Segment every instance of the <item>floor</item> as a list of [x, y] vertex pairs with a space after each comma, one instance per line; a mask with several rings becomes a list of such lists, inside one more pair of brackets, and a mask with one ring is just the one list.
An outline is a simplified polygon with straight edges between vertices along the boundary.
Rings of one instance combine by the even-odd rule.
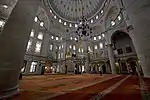
[[[24, 76], [22, 81], [21, 79], [20, 84], [21, 93], [10, 100], [69, 100], [68, 97], [72, 100], [100, 100], [98, 99], [105, 100], [120, 100], [118, 99], [125, 100], [130, 99], [137, 100], [142, 100], [139, 78], [137, 76], [113, 75], [105, 75], [101, 76], [98, 74], [86, 74], [82, 75], [56, 75], [36, 76]], [[146, 78], [144, 80], [146, 85], [149, 92], [150, 94], [150, 79]]]

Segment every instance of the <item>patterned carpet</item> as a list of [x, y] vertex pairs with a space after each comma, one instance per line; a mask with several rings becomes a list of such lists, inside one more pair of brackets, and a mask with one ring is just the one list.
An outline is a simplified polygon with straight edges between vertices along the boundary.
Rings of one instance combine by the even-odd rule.
[[14, 97], [12, 100], [45, 100], [47, 98], [51, 98], [49, 97], [61, 94], [65, 92], [69, 92], [83, 87], [91, 84], [96, 83], [103, 80], [111, 79], [111, 78], [119, 76], [120, 75], [104, 75], [102, 76], [94, 74], [91, 75], [88, 74], [84, 75], [72, 75], [70, 76], [66, 75], [60, 76], [62, 75], [55, 75], [37, 76], [26, 76], [22, 78], [24, 79], [20, 81], [20, 87], [21, 91], [20, 95]]
[[119, 81], [126, 76], [119, 76], [121, 77], [114, 78], [100, 83], [89, 87], [74, 91], [70, 93], [68, 93], [64, 95], [56, 97], [49, 99], [50, 100], [68, 100], [68, 98], [71, 98], [71, 100], [88, 100], [92, 98], [93, 96], [102, 91], [106, 89], [112, 85]]
[[[79, 75], [75, 76], [51, 77], [47, 76], [33, 77], [31, 78], [27, 77], [19, 83], [21, 83], [21, 94], [17, 96], [10, 100], [142, 100], [142, 96], [141, 91], [139, 79], [137, 76], [129, 76], [119, 75], [115, 76], [111, 75], [106, 75], [102, 76], [96, 75]], [[144, 81], [150, 93], [150, 79], [148, 78], [144, 78]], [[94, 97], [98, 97], [100, 99], [91, 99]], [[113, 86], [117, 86], [113, 89], [111, 89], [111, 87], [115, 87]], [[101, 93], [105, 93], [105, 95], [101, 95]]]
[[101, 100], [142, 100], [141, 92], [140, 90], [140, 86], [139, 82], [138, 77], [133, 76], [131, 77], [130, 77], [126, 80], [119, 86], [117, 86], [119, 87], [107, 95], [102, 98]]

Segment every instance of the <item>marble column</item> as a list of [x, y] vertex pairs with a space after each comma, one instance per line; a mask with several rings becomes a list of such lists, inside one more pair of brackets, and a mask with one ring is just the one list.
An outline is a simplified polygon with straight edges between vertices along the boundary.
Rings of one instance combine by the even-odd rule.
[[129, 74], [130, 72], [129, 67], [127, 61], [125, 61], [127, 68]]
[[26, 75], [30, 73], [30, 69], [32, 61], [27, 61], [26, 68], [25, 66], [25, 71], [26, 72], [22, 73]]
[[90, 73], [89, 60], [88, 45], [86, 40], [85, 42], [84, 40], [83, 44], [85, 56], [85, 69], [86, 73]]
[[0, 99], [10, 97], [19, 93], [19, 84], [18, 86], [19, 80], [19, 74], [24, 60], [24, 56], [26, 49], [27, 44], [34, 19], [38, 7], [40, 3], [40, 0], [18, 0], [18, 1], [10, 16], [5, 25], [2, 33], [0, 36], [0, 59]]
[[150, 37], [149, 39], [150, 35], [150, 0], [123, 0], [124, 5], [127, 11], [129, 18], [130, 21], [134, 28], [134, 32], [131, 35], [131, 39], [132, 37], [133, 43], [134, 45], [139, 59], [141, 63], [140, 64], [142, 65], [142, 69], [144, 73], [145, 78], [146, 77], [150, 77], [150, 44], [149, 46], [150, 42]]
[[44, 33], [44, 37], [43, 42], [42, 51], [41, 55], [45, 57], [49, 56], [48, 55], [49, 45], [50, 47], [49, 42], [50, 38], [48, 37], [50, 37], [48, 33]]
[[108, 54], [110, 62], [112, 74], [117, 74], [115, 62], [114, 54], [113, 49], [111, 44], [108, 44]]

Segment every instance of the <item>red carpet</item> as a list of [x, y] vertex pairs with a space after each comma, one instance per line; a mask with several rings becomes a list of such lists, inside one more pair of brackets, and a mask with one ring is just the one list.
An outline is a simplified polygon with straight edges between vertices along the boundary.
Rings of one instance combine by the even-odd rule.
[[140, 86], [138, 78], [139, 77], [133, 76], [131, 77], [130, 77], [126, 80], [117, 88], [107, 95], [102, 98], [101, 100], [142, 100], [142, 98], [140, 90]]
[[110, 80], [105, 81], [95, 85], [89, 87], [74, 91], [70, 93], [67, 93], [63, 95], [59, 96], [49, 99], [50, 100], [89, 100], [90, 99], [98, 93], [101, 92], [106, 89], [112, 85], [113, 85], [122, 79], [126, 77], [124, 76], [119, 76], [121, 77], [114, 78]]
[[150, 78], [144, 78], [145, 85], [146, 85], [149, 92], [150, 94]]

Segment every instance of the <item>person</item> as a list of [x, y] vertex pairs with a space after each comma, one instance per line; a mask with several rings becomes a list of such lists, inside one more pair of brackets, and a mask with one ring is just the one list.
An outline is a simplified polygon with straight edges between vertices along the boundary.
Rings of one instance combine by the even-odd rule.
[[102, 75], [102, 67], [99, 67], [99, 73], [101, 77]]
[[67, 74], [67, 65], [65, 65], [65, 74]]

